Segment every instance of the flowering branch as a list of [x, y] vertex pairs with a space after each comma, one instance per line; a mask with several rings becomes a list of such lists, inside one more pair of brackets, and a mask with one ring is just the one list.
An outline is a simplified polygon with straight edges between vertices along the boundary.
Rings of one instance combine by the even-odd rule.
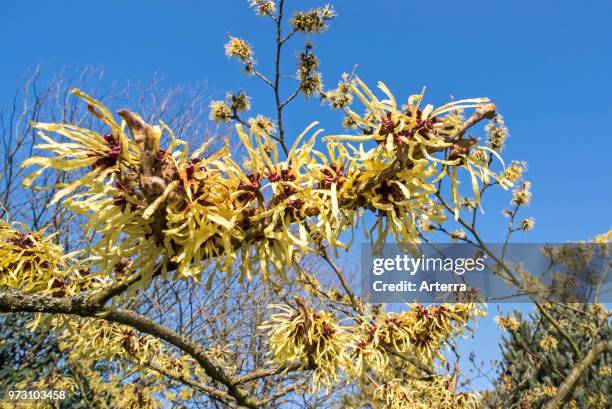
[[260, 407], [258, 402], [252, 397], [248, 397], [244, 391], [238, 387], [235, 381], [225, 370], [210, 359], [205, 350], [195, 343], [168, 328], [158, 324], [143, 316], [135, 313], [119, 309], [113, 310], [100, 308], [87, 302], [86, 298], [81, 296], [56, 298], [44, 295], [26, 294], [15, 290], [9, 289], [0, 293], [0, 312], [4, 313], [13, 312], [30, 312], [64, 314], [71, 314], [83, 317], [98, 317], [110, 322], [126, 325], [165, 341], [175, 346], [195, 359], [209, 377], [227, 387], [227, 392], [239, 405], [254, 409]]

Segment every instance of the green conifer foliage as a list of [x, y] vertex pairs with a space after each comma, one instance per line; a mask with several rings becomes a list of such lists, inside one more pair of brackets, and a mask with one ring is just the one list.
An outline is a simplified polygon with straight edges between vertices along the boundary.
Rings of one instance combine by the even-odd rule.
[[[502, 361], [494, 391], [485, 397], [485, 407], [493, 409], [534, 409], [543, 408], [575, 367], [580, 359], [564, 336], [538, 312], [531, 313], [528, 320], [519, 314], [515, 317], [519, 325], [507, 327], [507, 333], [502, 342]], [[547, 310], [560, 326], [565, 331], [575, 340], [583, 357], [597, 342], [608, 341], [607, 349], [600, 353], [581, 375], [569, 398], [562, 407], [566, 408], [595, 409], [607, 409], [612, 407], [612, 353], [609, 342], [612, 334], [609, 317], [601, 305], [583, 305], [573, 304], [553, 306]]]

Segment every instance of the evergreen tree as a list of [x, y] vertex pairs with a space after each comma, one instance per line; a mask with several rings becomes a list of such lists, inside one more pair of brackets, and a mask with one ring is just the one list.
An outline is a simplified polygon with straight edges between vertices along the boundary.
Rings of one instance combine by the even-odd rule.
[[[509, 408], [532, 409], [542, 408], [556, 393], [558, 388], [567, 378], [579, 362], [574, 349], [555, 327], [542, 317], [541, 311], [536, 311], [527, 319], [518, 314], [514, 317], [501, 318], [497, 321], [509, 334], [503, 338], [502, 345], [503, 356], [498, 381], [494, 391], [485, 398], [487, 408]], [[546, 310], [556, 321], [562, 330], [570, 334], [580, 351], [587, 351], [599, 342], [609, 340], [612, 333], [609, 320], [609, 316], [601, 305], [572, 305], [548, 306]], [[612, 353], [609, 347], [602, 353], [598, 354], [592, 364], [583, 372], [566, 402], [562, 407], [602, 409], [610, 408], [612, 403]]]

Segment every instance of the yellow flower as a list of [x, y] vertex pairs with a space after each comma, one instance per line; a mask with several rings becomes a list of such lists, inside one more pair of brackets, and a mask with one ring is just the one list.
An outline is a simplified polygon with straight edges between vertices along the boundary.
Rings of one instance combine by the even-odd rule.
[[466, 235], [465, 231], [461, 230], [456, 230], [450, 233], [450, 237], [454, 240], [461, 241], [461, 240], [465, 240], [467, 236]]
[[357, 128], [357, 123], [351, 118], [347, 116], [345, 116], [342, 121], [342, 127], [345, 129], [353, 129]]
[[598, 372], [600, 376], [605, 377], [612, 377], [612, 367], [608, 366], [600, 367]]
[[191, 399], [193, 395], [193, 391], [192, 390], [188, 388], [183, 388], [179, 393], [179, 399], [183, 400], [183, 401]]
[[300, 302], [298, 310], [282, 305], [273, 305], [269, 307], [280, 309], [280, 313], [274, 314], [261, 328], [270, 330], [269, 337], [270, 353], [274, 362], [287, 367], [297, 363], [302, 367], [314, 370], [313, 387], [316, 388], [320, 385], [331, 387], [332, 383], [337, 382], [341, 376], [339, 371], [346, 369], [349, 363], [349, 359], [346, 348], [351, 338], [347, 331], [336, 323], [332, 313], [325, 311], [314, 312]]
[[331, 6], [327, 5], [322, 7], [321, 7], [304, 12], [296, 12], [291, 19], [290, 22], [294, 30], [306, 33], [321, 33], [326, 27], [325, 22], [332, 19], [336, 16], [335, 12]]
[[63, 283], [65, 275], [66, 264], [60, 246], [52, 242], [53, 236], [44, 236], [44, 230], [36, 231], [31, 231], [22, 226], [22, 232], [16, 229], [5, 221], [0, 218], [0, 286], [9, 286], [27, 292], [38, 292], [49, 289], [56, 283]]
[[418, 361], [430, 363], [437, 358], [442, 360], [441, 349], [452, 343], [453, 338], [462, 334], [467, 328], [468, 321], [485, 313], [473, 304], [443, 304], [426, 307], [416, 304], [407, 311], [399, 313], [385, 312], [357, 326], [354, 345], [355, 351], [352, 355], [355, 357], [354, 368], [355, 373], [361, 373], [367, 370], [372, 370], [377, 373], [386, 374], [388, 370], [389, 349], [399, 353], [408, 353]]
[[427, 220], [425, 219], [421, 219], [420, 224], [421, 230], [428, 233], [434, 231], [435, 229], [435, 225], [434, 225]]
[[[103, 135], [93, 131], [76, 126], [67, 124], [37, 123], [33, 125], [35, 129], [39, 129], [38, 136], [47, 143], [35, 146], [55, 154], [54, 158], [34, 156], [23, 162], [22, 167], [28, 167], [34, 165], [41, 167], [24, 179], [23, 185], [29, 187], [48, 167], [57, 171], [74, 171], [78, 169], [87, 168], [87, 172], [77, 180], [71, 182], [56, 184], [43, 189], [59, 188], [53, 199], [52, 204], [80, 188], [89, 186], [94, 183], [108, 180], [113, 177], [123, 168], [134, 167], [138, 161], [137, 153], [138, 149], [134, 142], [129, 142], [120, 125], [115, 120], [111, 112], [103, 104], [77, 89], [71, 91], [87, 103], [90, 111], [110, 128], [110, 132]], [[58, 142], [46, 135], [43, 131], [54, 132], [66, 138], [68, 142]]]
[[587, 398], [587, 402], [588, 408], [599, 409], [604, 409], [609, 408], [608, 403], [608, 401], [606, 397], [603, 393], [599, 392], [600, 393], [594, 393], [588, 396]]
[[[370, 206], [378, 211], [380, 216], [371, 230], [379, 232], [373, 243], [375, 249], [379, 249], [389, 232], [400, 245], [419, 242], [415, 225], [421, 217], [439, 223], [445, 220], [445, 210], [432, 197], [437, 188], [435, 184], [439, 179], [446, 176], [451, 179], [451, 200], [457, 215], [461, 201], [458, 191], [458, 168], [465, 169], [470, 175], [474, 195], [471, 201], [475, 204], [479, 203], [479, 183], [494, 178], [501, 182], [501, 177], [490, 170], [488, 163], [478, 159], [479, 155], [472, 155], [470, 151], [489, 151], [497, 155], [487, 147], [454, 143], [454, 135], [458, 132], [462, 122], [458, 113], [464, 109], [481, 107], [489, 100], [482, 98], [452, 102], [436, 109], [431, 105], [421, 106], [423, 94], [410, 96], [406, 105], [400, 108], [394, 96], [382, 82], [378, 86], [387, 99], [381, 100], [357, 77], [350, 81], [350, 91], [365, 105], [366, 113], [363, 117], [347, 106], [345, 110], [352, 123], [367, 131], [362, 135], [350, 135], [328, 136], [327, 140], [366, 142], [373, 141], [378, 145], [369, 151], [353, 148], [353, 155], [358, 158], [361, 181], [371, 179], [389, 167], [389, 163], [399, 156], [409, 161], [411, 166], [398, 172], [394, 179], [385, 180], [371, 190], [364, 193], [364, 197]], [[439, 154], [448, 150], [448, 156], [442, 159]]]
[[237, 58], [246, 63], [253, 63], [253, 52], [251, 46], [244, 40], [230, 35], [230, 39], [225, 46], [225, 52], [228, 57], [233, 58]]
[[97, 359], [101, 360], [124, 359], [129, 361], [134, 358], [148, 361], [159, 356], [162, 350], [162, 346], [158, 339], [148, 335], [142, 335], [132, 328], [128, 326], [108, 322], [100, 319], [88, 318], [71, 318], [66, 320], [57, 319], [51, 323], [60, 330], [60, 347], [69, 352], [71, 358], [77, 359]]
[[324, 99], [328, 101], [331, 107], [335, 109], [342, 109], [347, 107], [351, 105], [353, 101], [353, 95], [351, 91], [351, 82], [349, 79], [347, 74], [344, 74], [342, 80], [338, 84], [337, 88], [326, 92], [322, 95]]
[[212, 101], [209, 106], [210, 110], [210, 114], [209, 118], [215, 122], [221, 123], [228, 122], [232, 117], [232, 112], [229, 106], [223, 101], [217, 101]]
[[535, 219], [530, 217], [530, 218], [523, 219], [519, 224], [519, 228], [524, 231], [530, 231], [534, 228], [535, 224]]
[[117, 403], [119, 407], [127, 409], [157, 409], [162, 407], [161, 402], [156, 399], [156, 394], [163, 388], [161, 385], [149, 386], [145, 386], [138, 384], [133, 384], [129, 383], [125, 388], [124, 392], [120, 395]]
[[505, 170], [502, 174], [503, 181], [507, 181], [512, 184], [519, 180], [527, 169], [527, 165], [525, 161], [520, 162], [516, 161], [512, 161], [511, 163]]
[[387, 381], [377, 386], [374, 394], [375, 398], [383, 404], [382, 408], [389, 409], [427, 409], [431, 408], [450, 409], [475, 409], [480, 407], [479, 399], [474, 395], [456, 391], [456, 379], [450, 377], [436, 376], [432, 379], [424, 380], [416, 380], [408, 378], [404, 380], [394, 379]]
[[242, 113], [250, 110], [250, 98], [242, 91], [236, 92], [238, 93], [228, 92], [226, 95], [226, 102], [232, 112]]
[[319, 63], [318, 59], [311, 51], [312, 46], [307, 43], [306, 51], [299, 54], [297, 76], [297, 78], [300, 82], [300, 91], [307, 97], [320, 94], [322, 92], [323, 84], [321, 74], [317, 70]]
[[257, 117], [251, 118], [247, 121], [250, 128], [251, 132], [262, 133], [266, 133], [270, 135], [274, 134], [276, 131], [276, 126], [271, 119], [262, 115], [257, 115]]
[[546, 352], [548, 352], [552, 350], [557, 349], [558, 345], [558, 341], [554, 337], [547, 335], [542, 338], [542, 339], [539, 344], [542, 349]]
[[528, 182], [524, 182], [521, 186], [513, 190], [512, 204], [517, 205], [528, 205], [531, 198], [531, 194], [530, 190], [531, 184]]
[[520, 324], [517, 319], [511, 316], [509, 316], [506, 318], [499, 316], [495, 318], [497, 325], [501, 328], [512, 332], [516, 331], [520, 328]]
[[486, 125], [485, 129], [488, 135], [487, 144], [492, 149], [496, 151], [500, 151], [503, 149], [505, 142], [509, 135], [502, 116], [498, 114]]
[[258, 15], [265, 15], [272, 16], [276, 10], [276, 6], [274, 1], [270, 0], [249, 0], [250, 5], [255, 9]]

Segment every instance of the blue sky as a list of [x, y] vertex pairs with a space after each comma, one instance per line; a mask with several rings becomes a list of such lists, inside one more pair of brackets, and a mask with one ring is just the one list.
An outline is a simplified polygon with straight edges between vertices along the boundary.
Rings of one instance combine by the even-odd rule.
[[[427, 86], [427, 99], [434, 104], [444, 103], [452, 95], [456, 98], [488, 96], [497, 104], [512, 134], [503, 157], [529, 161], [528, 179], [533, 182], [533, 203], [526, 214], [537, 218], [536, 230], [528, 236], [518, 236], [516, 240], [565, 242], [586, 239], [612, 227], [611, 207], [612, 197], [612, 136], [608, 121], [612, 116], [612, 27], [612, 4], [608, 1], [452, 1], [393, 1], [337, 0], [334, 5], [339, 15], [326, 35], [312, 37], [327, 87], [334, 86], [341, 73], [359, 65], [358, 74], [371, 85], [382, 79], [401, 100]], [[271, 95], [258, 81], [242, 75], [238, 64], [226, 58], [222, 49], [229, 33], [247, 38], [253, 45], [262, 70], [269, 72], [273, 28], [268, 20], [254, 17], [245, 0], [211, 1], [76, 1], [7, 1], [0, 16], [0, 44], [4, 54], [0, 68], [0, 107], [9, 105], [15, 87], [27, 69], [40, 63], [47, 76], [61, 68], [104, 67], [107, 82], [145, 81], [156, 75], [164, 77], [167, 86], [207, 81], [211, 96], [221, 98], [227, 89], [245, 89], [253, 98], [255, 111], [270, 112]], [[299, 101], [287, 111], [288, 129], [296, 132], [314, 120], [320, 120], [324, 128], [336, 133], [340, 117], [314, 101]], [[504, 219], [498, 216], [508, 196], [486, 203], [485, 234], [489, 241], [499, 240]], [[319, 2], [288, 0], [289, 9], [302, 8]], [[486, 323], [488, 336], [480, 341], [487, 346], [499, 333]], [[287, 73], [293, 74], [294, 53], [286, 54]]]

